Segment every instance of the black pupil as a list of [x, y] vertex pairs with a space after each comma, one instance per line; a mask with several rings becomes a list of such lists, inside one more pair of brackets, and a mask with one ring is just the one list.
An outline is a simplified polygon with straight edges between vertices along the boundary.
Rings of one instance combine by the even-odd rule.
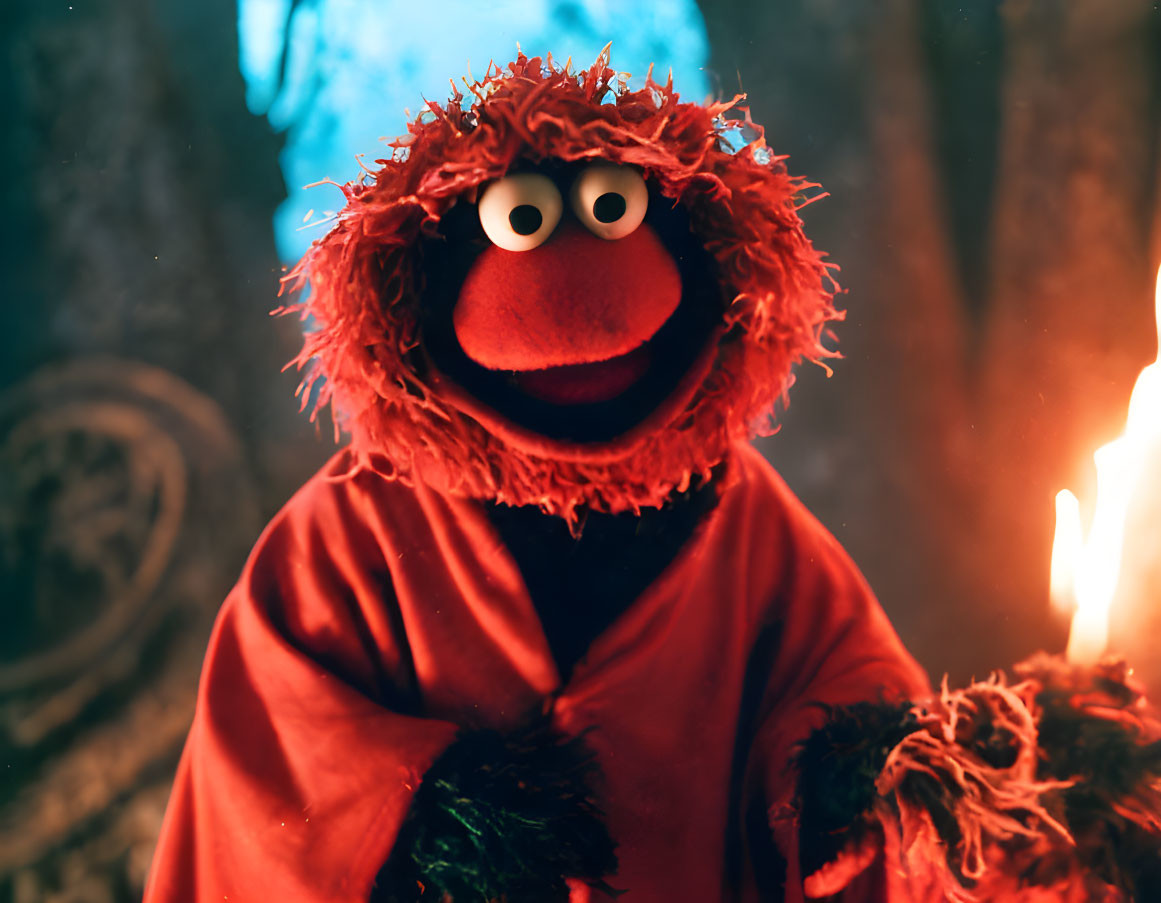
[[620, 219], [626, 213], [626, 199], [618, 193], [608, 191], [597, 198], [593, 206], [593, 213], [596, 220], [602, 223], [611, 223]]
[[509, 214], [509, 222], [514, 232], [520, 235], [532, 235], [540, 229], [543, 219], [541, 212], [537, 207], [527, 204], [516, 206]]

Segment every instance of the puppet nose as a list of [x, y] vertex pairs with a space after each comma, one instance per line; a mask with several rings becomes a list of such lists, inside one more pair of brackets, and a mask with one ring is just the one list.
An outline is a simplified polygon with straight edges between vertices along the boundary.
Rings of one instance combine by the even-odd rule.
[[654, 231], [645, 223], [623, 239], [610, 241], [599, 238], [574, 221], [565, 220], [547, 242], [531, 251], [513, 252], [492, 245], [477, 258], [464, 281], [453, 314], [454, 329], [462, 349], [476, 363], [494, 370], [531, 370], [604, 361], [628, 353], [650, 339], [677, 308], [681, 299], [681, 278], [674, 259]]

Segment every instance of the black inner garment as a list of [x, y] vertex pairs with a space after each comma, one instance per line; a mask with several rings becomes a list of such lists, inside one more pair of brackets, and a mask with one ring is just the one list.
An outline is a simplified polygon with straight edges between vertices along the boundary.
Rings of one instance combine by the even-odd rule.
[[642, 515], [587, 513], [580, 536], [573, 539], [564, 520], [533, 507], [489, 506], [488, 516], [518, 565], [542, 625], [562, 679], [567, 680], [577, 662], [584, 656], [593, 641], [652, 584], [675, 558], [700, 521], [709, 514], [718, 501], [717, 485], [710, 483], [674, 496], [661, 509], [643, 509]]

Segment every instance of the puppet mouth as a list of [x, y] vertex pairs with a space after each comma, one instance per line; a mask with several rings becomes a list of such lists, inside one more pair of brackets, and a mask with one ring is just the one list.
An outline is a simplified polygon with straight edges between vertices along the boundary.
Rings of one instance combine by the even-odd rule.
[[648, 344], [644, 344], [626, 354], [598, 362], [557, 366], [527, 371], [513, 371], [512, 379], [519, 391], [535, 399], [557, 405], [578, 405], [599, 403], [615, 399], [636, 384], [649, 368], [652, 355]]

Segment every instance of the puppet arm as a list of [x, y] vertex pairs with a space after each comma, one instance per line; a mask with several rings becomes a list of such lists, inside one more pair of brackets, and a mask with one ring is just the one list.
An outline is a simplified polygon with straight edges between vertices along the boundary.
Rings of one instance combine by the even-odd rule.
[[[810, 733], [826, 721], [828, 709], [867, 701], [893, 704], [930, 697], [926, 675], [904, 648], [861, 574], [837, 542], [794, 498], [787, 501], [787, 529], [781, 540], [783, 558], [791, 563], [783, 579], [780, 600], [771, 613], [780, 627], [780, 651], [768, 682], [764, 708], [756, 736], [756, 780], [760, 780], [774, 842], [785, 862], [785, 901], [792, 903], [815, 897], [859, 903], [884, 900], [882, 844], [870, 842], [848, 846], [837, 856], [817, 845], [813, 826], [819, 813], [798, 811], [796, 758]], [[830, 873], [820, 874], [820, 868], [832, 866]]]
[[299, 492], [263, 534], [217, 620], [205, 659], [196, 714], [180, 763], [146, 891], [145, 901], [277, 901], [285, 903], [392, 901], [439, 900], [442, 891], [483, 899], [503, 892], [511, 900], [567, 900], [564, 876], [592, 881], [615, 869], [612, 843], [586, 791], [592, 763], [579, 740], [565, 740], [539, 724], [513, 735], [462, 730], [454, 723], [419, 716], [422, 709], [404, 628], [392, 597], [392, 582], [382, 546], [361, 512], [367, 498], [320, 474]]
[[390, 579], [381, 551], [347, 496], [317, 478], [303, 488], [265, 531], [217, 619], [204, 663], [195, 718], [181, 759], [145, 893], [145, 902], [278, 900], [282, 903], [365, 902], [378, 869], [387, 858], [424, 772], [452, 741], [458, 729], [454, 724], [415, 716], [416, 708], [398, 688], [407, 686], [408, 652], [390, 613]]

